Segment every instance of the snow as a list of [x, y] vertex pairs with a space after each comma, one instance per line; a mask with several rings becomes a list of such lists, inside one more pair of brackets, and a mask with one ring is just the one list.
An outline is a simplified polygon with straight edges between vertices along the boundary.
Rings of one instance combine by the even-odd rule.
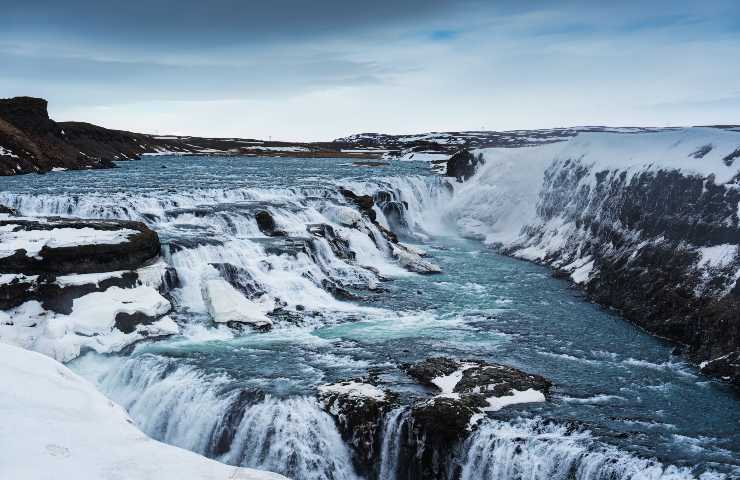
[[591, 260], [575, 269], [571, 274], [571, 278], [575, 283], [580, 284], [587, 282], [593, 269], [595, 261]]
[[225, 465], [188, 451], [152, 440], [139, 430], [123, 409], [106, 398], [92, 385], [61, 364], [45, 356], [8, 345], [0, 344], [0, 377], [6, 385], [13, 385], [0, 396], [0, 416], [3, 420], [0, 430], [0, 462], [3, 478], [18, 479], [135, 480], [176, 480], [191, 479], [214, 480], [238, 479], [245, 480], [279, 480], [285, 477], [271, 473]]
[[14, 254], [17, 250], [24, 249], [28, 257], [36, 257], [43, 247], [55, 248], [94, 244], [117, 244], [127, 242], [130, 235], [139, 233], [132, 229], [109, 230], [101, 230], [89, 227], [79, 228], [58, 228], [47, 230], [25, 230], [11, 231], [14, 225], [5, 225], [0, 231], [0, 257], [6, 257]]
[[348, 381], [334, 384], [322, 385], [318, 387], [319, 393], [325, 395], [336, 394], [353, 398], [370, 398], [379, 401], [383, 401], [386, 396], [385, 392], [373, 385], [354, 381]]
[[433, 378], [430, 382], [440, 389], [442, 395], [448, 395], [453, 394], [454, 389], [461, 379], [462, 379], [464, 371], [475, 366], [474, 364], [462, 364], [461, 368], [447, 375]]
[[737, 256], [738, 250], [738, 246], [734, 244], [723, 244], [709, 247], [703, 247], [696, 250], [700, 254], [700, 259], [698, 263], [700, 267], [720, 268], [728, 264]]
[[139, 312], [155, 319], [164, 315], [171, 309], [170, 303], [153, 288], [144, 286], [131, 289], [123, 289], [116, 287], [111, 287], [103, 292], [93, 292], [73, 300], [72, 313], [66, 315], [44, 310], [38, 301], [30, 301], [8, 311], [0, 311], [0, 341], [43, 353], [62, 362], [70, 361], [78, 356], [85, 349], [91, 349], [101, 353], [109, 353], [118, 351], [144, 338], [177, 334], [180, 330], [170, 317], [163, 317], [150, 324], [137, 326], [133, 332], [127, 334], [115, 328], [115, 318], [118, 313], [133, 314]]
[[73, 286], [77, 286], [89, 284], [99, 285], [102, 281], [114, 278], [121, 278], [126, 271], [114, 271], [112, 272], [95, 273], [85, 274], [78, 274], [58, 276], [55, 283], [61, 287]]
[[28, 276], [24, 274], [0, 274], [0, 285], [4, 285], [9, 284], [15, 281], [22, 283], [33, 283], [38, 279], [38, 275]]
[[409, 270], [418, 273], [441, 273], [441, 267], [423, 259], [420, 255], [400, 244], [397, 246], [392, 246], [392, 251], [393, 255], [398, 261], [400, 265]]
[[428, 162], [442, 160], [448, 160], [450, 157], [450, 155], [445, 153], [416, 152], [408, 152], [403, 155], [399, 160], [406, 161], [423, 161]]
[[236, 322], [250, 324], [256, 327], [261, 327], [272, 325], [272, 320], [265, 314], [274, 308], [274, 303], [268, 301], [259, 303], [248, 299], [225, 280], [218, 278], [213, 278], [204, 281], [202, 289], [203, 298], [209, 314], [215, 323]]
[[138, 282], [142, 285], [144, 285], [159, 289], [164, 282], [165, 276], [169, 265], [160, 257], [155, 263], [140, 268], [136, 271], [138, 276]]
[[14, 154], [12, 150], [9, 149], [2, 146], [0, 146], [0, 156], [9, 156], [15, 158], [19, 158], [18, 155]]
[[547, 401], [545, 395], [540, 391], [533, 389], [529, 389], [522, 391], [512, 389], [510, 395], [498, 397], [489, 397], [486, 399], [489, 405], [481, 410], [486, 411], [497, 411], [503, 408], [511, 405], [529, 403], [539, 403]]
[[303, 152], [310, 151], [312, 150], [306, 147], [296, 146], [272, 146], [274, 147], [266, 146], [256, 146], [254, 147], [250, 147], [249, 151], [259, 152], [262, 151], [287, 152]]

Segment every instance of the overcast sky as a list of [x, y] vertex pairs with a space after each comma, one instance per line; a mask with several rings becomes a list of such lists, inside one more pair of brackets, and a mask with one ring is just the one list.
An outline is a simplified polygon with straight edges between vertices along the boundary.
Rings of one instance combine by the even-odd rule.
[[0, 97], [27, 95], [48, 98], [54, 119], [87, 121], [110, 127], [145, 132], [323, 141], [358, 132], [408, 133], [473, 129], [499, 130], [581, 125], [675, 125], [740, 123], [740, 2], [735, 0], [610, 2], [580, 1], [375, 0], [371, 2], [288, 0], [129, 0], [111, 3], [99, 0], [0, 0]]

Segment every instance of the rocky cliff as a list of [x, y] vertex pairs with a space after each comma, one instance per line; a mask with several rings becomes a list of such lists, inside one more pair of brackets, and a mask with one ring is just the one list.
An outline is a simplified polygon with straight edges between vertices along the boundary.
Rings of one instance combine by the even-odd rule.
[[140, 154], [166, 147], [167, 143], [146, 135], [107, 129], [88, 124], [75, 122], [59, 123], [49, 118], [46, 100], [32, 97], [18, 97], [9, 99], [0, 99], [0, 175], [9, 175], [34, 172], [41, 173], [55, 169], [109, 168], [113, 166], [113, 161], [137, 158]]
[[634, 133], [582, 133], [564, 142], [526, 148], [479, 150], [487, 162], [468, 182], [458, 187], [451, 213], [460, 228], [511, 255], [552, 266], [558, 275], [570, 279], [598, 303], [619, 310], [624, 317], [650, 332], [680, 344], [675, 353], [684, 353], [706, 372], [740, 384], [740, 225], [738, 215], [740, 200], [740, 132], [733, 128], [693, 128]]

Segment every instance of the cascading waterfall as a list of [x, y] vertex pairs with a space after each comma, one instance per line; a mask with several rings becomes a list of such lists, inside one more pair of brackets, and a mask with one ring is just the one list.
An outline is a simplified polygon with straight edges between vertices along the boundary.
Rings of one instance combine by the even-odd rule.
[[399, 407], [392, 410], [385, 416], [381, 437], [380, 465], [378, 478], [386, 480], [397, 480], [399, 465], [399, 458], [401, 454], [402, 431], [407, 419], [408, 407]]
[[144, 353], [127, 359], [116, 358], [82, 357], [74, 367], [95, 379], [103, 392], [126, 409], [144, 432], [158, 440], [197, 452], [233, 465], [245, 466], [279, 472], [291, 477], [312, 480], [354, 480], [358, 478], [353, 469], [349, 450], [342, 440], [332, 418], [320, 408], [315, 399], [302, 396], [280, 399], [241, 389], [227, 375], [206, 375], [197, 368], [177, 360]]
[[[507, 422], [491, 420], [484, 422], [476, 432], [469, 438], [464, 446], [465, 456], [459, 459], [461, 467], [461, 480], [687, 480], [696, 478], [690, 469], [663, 465], [657, 461], [639, 458], [614, 448], [599, 444], [588, 431], [573, 431], [564, 425], [537, 419], [530, 419]], [[703, 480], [719, 479], [725, 476], [711, 473], [704, 473], [698, 477]]]

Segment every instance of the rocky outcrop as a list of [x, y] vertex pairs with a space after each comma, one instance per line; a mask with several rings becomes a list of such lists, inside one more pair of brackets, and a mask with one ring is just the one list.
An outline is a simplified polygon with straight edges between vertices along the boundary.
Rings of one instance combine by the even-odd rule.
[[0, 340], [42, 352], [63, 362], [72, 359], [88, 348], [103, 352], [116, 351], [136, 341], [152, 336], [170, 335], [177, 332], [177, 326], [166, 315], [172, 307], [164, 295], [177, 284], [176, 276], [158, 257], [160, 247], [157, 234], [141, 223], [126, 221], [15, 217], [4, 213], [0, 219]]
[[409, 394], [409, 388], [396, 392], [393, 385], [385, 385], [376, 371], [367, 377], [319, 386], [319, 398], [327, 412], [333, 416], [343, 437], [354, 448], [356, 469], [369, 478], [381, 479], [388, 475], [387, 466], [391, 464], [398, 478], [453, 480], [457, 477], [456, 455], [466, 439], [488, 412], [516, 404], [546, 401], [552, 383], [543, 377], [526, 373], [508, 366], [473, 360], [462, 361], [441, 357], [435, 357], [413, 364], [401, 365], [402, 369], [422, 386], [427, 388], [427, 393]]
[[[375, 238], [375, 233], [369, 229], [366, 233], [377, 243], [383, 240], [389, 244], [392, 254], [402, 267], [412, 272], [423, 274], [430, 274], [441, 273], [441, 268], [437, 265], [424, 259], [422, 254], [409, 246], [400, 243], [398, 235], [378, 222], [375, 209], [376, 199], [369, 195], [359, 195], [348, 189], [340, 187], [339, 192], [348, 200], [358, 208], [363, 215], [372, 223], [375, 228], [384, 237], [381, 239]], [[391, 193], [383, 191], [376, 193], [380, 208], [387, 207], [393, 197]], [[394, 208], [400, 218], [405, 218], [404, 213], [408, 206], [404, 206], [403, 210]]]
[[461, 182], [468, 179], [474, 175], [478, 167], [484, 163], [485, 161], [482, 154], [475, 155], [468, 150], [461, 150], [453, 155], [447, 162], [446, 176], [456, 178], [458, 182]]
[[269, 211], [261, 210], [256, 213], [255, 217], [258, 227], [261, 232], [267, 236], [287, 236], [286, 232], [278, 228], [276, 223], [272, 215]]
[[158, 235], [142, 223], [129, 221], [58, 219], [50, 218], [40, 220], [12, 217], [0, 220], [0, 251], [5, 252], [0, 258], [0, 272], [33, 275], [47, 274], [58, 275], [70, 273], [96, 273], [123, 270], [131, 270], [137, 268], [160, 253], [160, 245]]
[[163, 152], [194, 153], [217, 151], [212, 149], [214, 139], [197, 139], [173, 137], [156, 137], [149, 135], [109, 129], [82, 122], [56, 122], [48, 117], [47, 100], [31, 97], [0, 98], [0, 175], [10, 175], [30, 173], [44, 173], [56, 169], [67, 169], [71, 170], [114, 167], [114, 161], [137, 159], [141, 154]]

